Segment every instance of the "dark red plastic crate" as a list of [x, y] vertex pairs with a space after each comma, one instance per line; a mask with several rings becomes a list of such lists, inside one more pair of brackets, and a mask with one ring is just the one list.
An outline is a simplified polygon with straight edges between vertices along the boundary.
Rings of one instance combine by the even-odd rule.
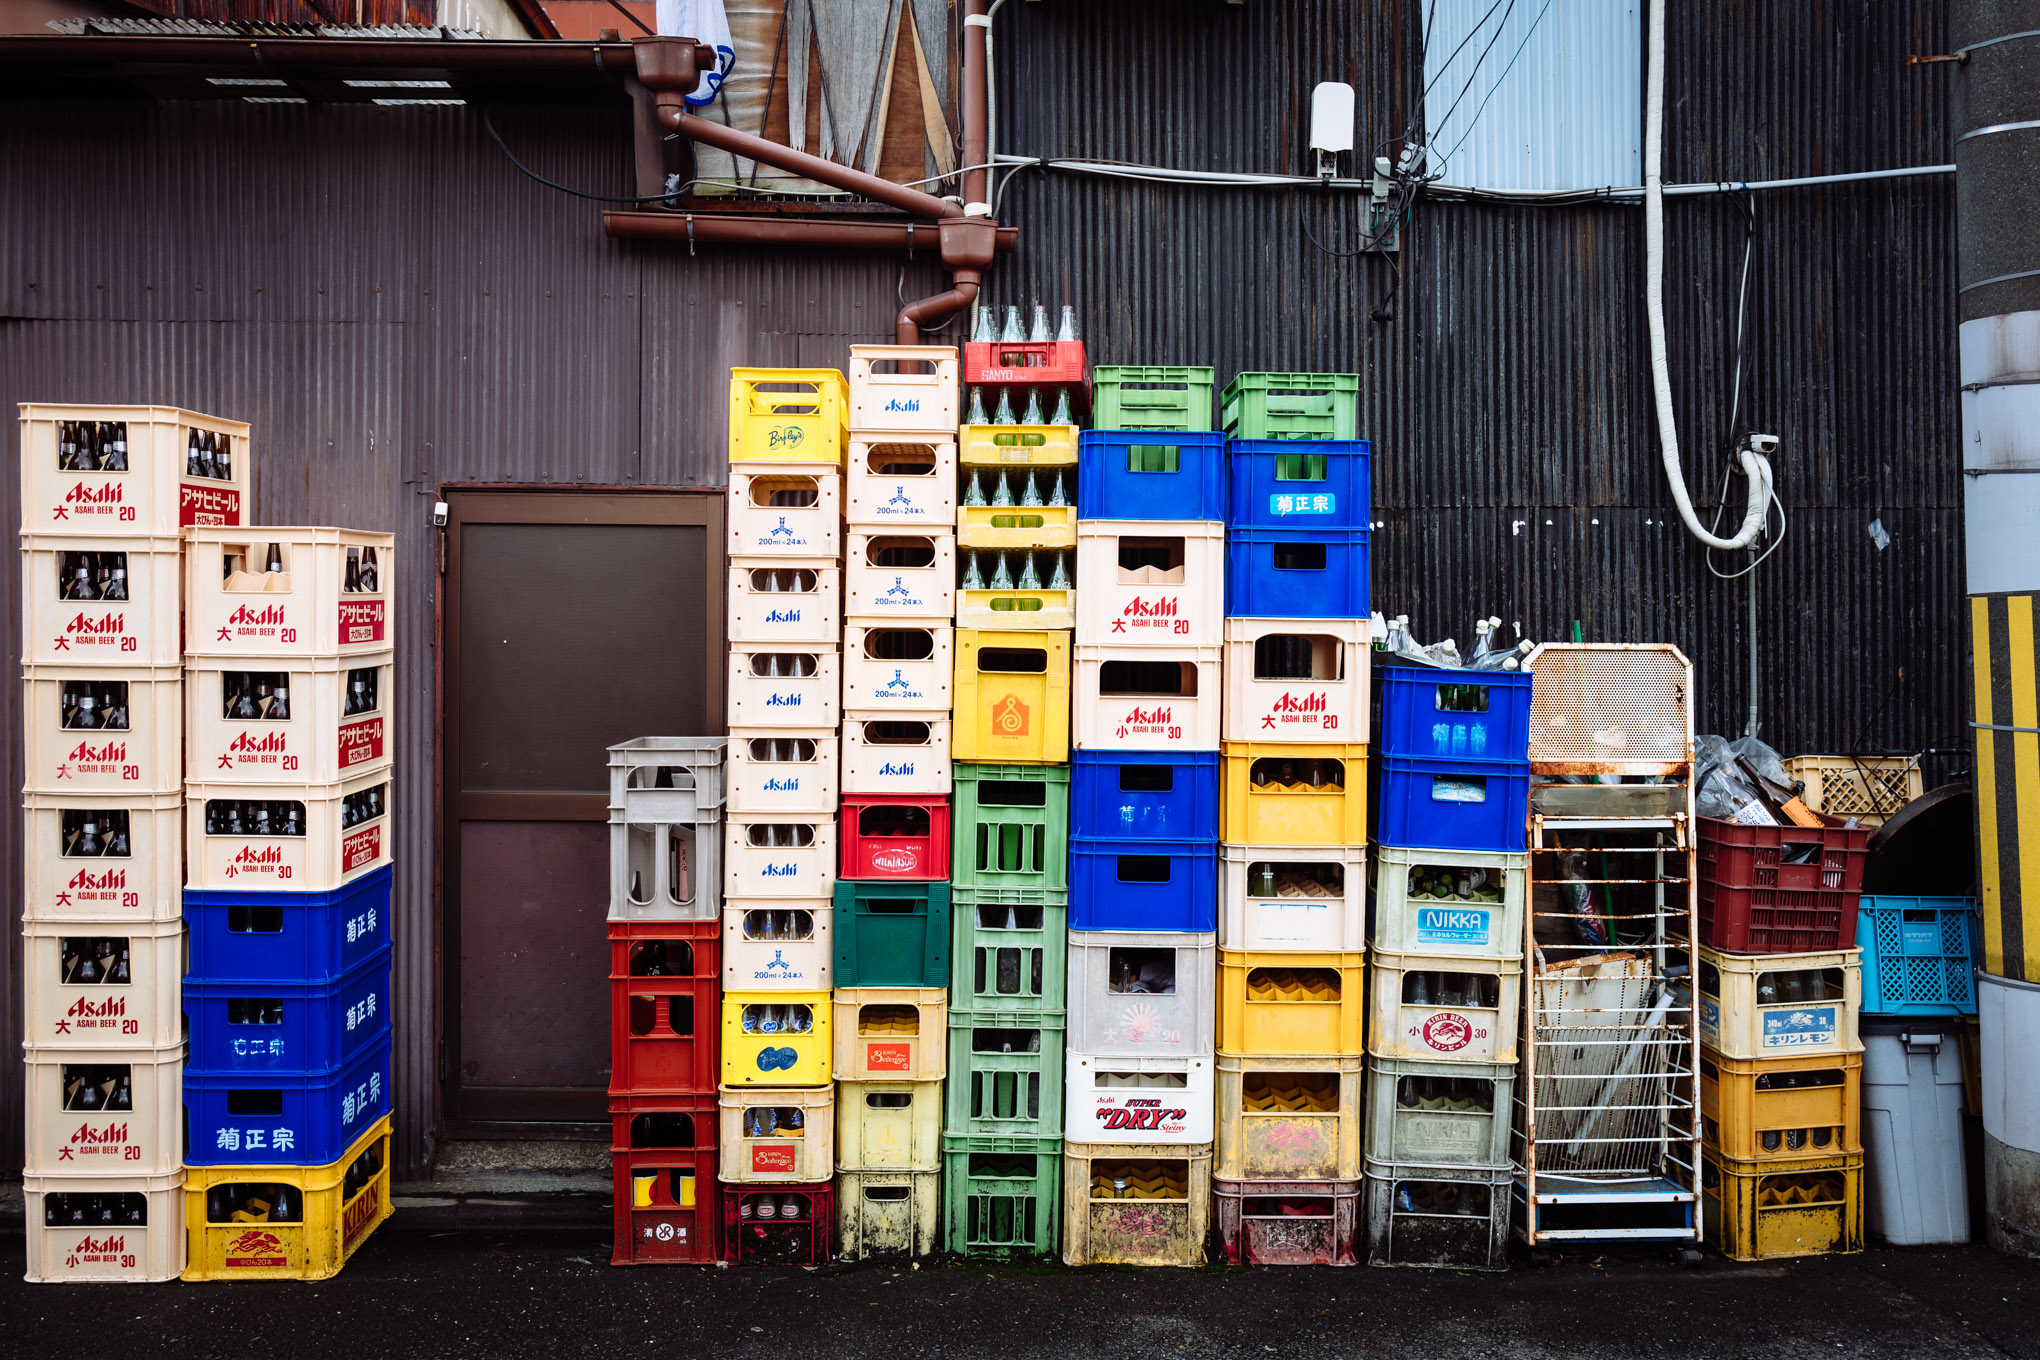
[[[1358, 1263], [1361, 1182], [1213, 1181], [1213, 1222], [1227, 1264], [1352, 1266]], [[1284, 1210], [1308, 1211], [1293, 1214]]]
[[624, 976], [611, 978], [611, 1095], [616, 1096], [714, 1093], [719, 1083], [721, 978], [649, 978]]
[[[711, 1264], [721, 1259], [719, 1187], [716, 1180], [715, 1142], [718, 1113], [714, 1093], [684, 1097], [612, 1099], [615, 1239], [612, 1264]], [[694, 1204], [683, 1204], [684, 1171], [692, 1173]], [[649, 1204], [638, 1205], [637, 1182], [640, 1175], [652, 1177], [646, 1188]]]
[[[817, 1265], [826, 1263], [833, 1253], [836, 1216], [834, 1183], [826, 1182], [748, 1186], [726, 1185], [722, 1187], [724, 1259], [738, 1265], [778, 1264]], [[788, 1195], [805, 1198], [806, 1206], [804, 1217], [791, 1221], [776, 1217], [767, 1221], [754, 1216], [758, 1201], [769, 1196], [777, 1204]], [[743, 1205], [753, 1205], [753, 1218], [743, 1218]]]
[[[1829, 825], [1812, 828], [1789, 826], [1748, 826], [1702, 817], [1700, 821], [1698, 891], [1701, 942], [1711, 948], [1742, 954], [1810, 952], [1848, 947], [1852, 944], [1870, 828]], [[1806, 863], [1785, 863], [1786, 857], [1811, 845], [1818, 850]]]
[[[939, 796], [869, 794], [842, 796], [839, 832], [839, 878], [856, 881], [947, 881], [950, 877], [951, 851], [951, 808], [947, 798]], [[915, 825], [907, 833], [881, 831], [880, 823], [903, 819]]]
[[966, 342], [964, 349], [964, 386], [1052, 386], [1088, 389], [1088, 375], [1084, 345], [1082, 341], [1033, 341], [1025, 342]]
[[714, 978], [720, 975], [723, 926], [719, 916], [705, 921], [612, 920], [608, 924], [611, 978], [639, 976], [654, 962], [644, 947], [651, 942], [664, 943], [664, 977]]

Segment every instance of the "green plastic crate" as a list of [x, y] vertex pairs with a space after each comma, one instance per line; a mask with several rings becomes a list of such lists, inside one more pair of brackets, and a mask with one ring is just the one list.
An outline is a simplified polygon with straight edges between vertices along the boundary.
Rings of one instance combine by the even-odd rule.
[[1357, 400], [1360, 380], [1355, 374], [1241, 373], [1225, 388], [1222, 404], [1222, 427], [1231, 438], [1255, 440], [1357, 440]]
[[944, 1127], [946, 1134], [1015, 1138], [1060, 1138], [1064, 1121], [1065, 1017], [1057, 1013], [1012, 1011], [960, 1012], [952, 1009], [949, 1018], [949, 1044]]
[[966, 1011], [1021, 1011], [1061, 1013], [1066, 1009], [1067, 889], [958, 888], [953, 891], [952, 973], [951, 1007]]
[[833, 984], [838, 987], [948, 987], [950, 983], [951, 889], [947, 882], [837, 881], [834, 892], [834, 930]]
[[1068, 885], [1067, 852], [1070, 771], [1068, 765], [1040, 766], [958, 763], [953, 770], [951, 880], [957, 887], [990, 888], [1066, 889]]
[[943, 1189], [946, 1244], [954, 1254], [983, 1258], [1018, 1258], [1055, 1255], [1059, 1248], [1062, 1142], [1057, 1138], [1000, 1138], [977, 1136], [950, 1136], [943, 1139]]
[[1101, 366], [1094, 368], [1092, 429], [1115, 431], [1156, 430], [1199, 432], [1214, 430], [1212, 421], [1214, 369], [1198, 366]]

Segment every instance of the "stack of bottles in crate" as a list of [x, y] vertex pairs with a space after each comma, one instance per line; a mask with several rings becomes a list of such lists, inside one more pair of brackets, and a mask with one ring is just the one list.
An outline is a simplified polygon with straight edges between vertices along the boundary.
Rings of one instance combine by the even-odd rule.
[[1366, 772], [1370, 665], [1366, 539], [1370, 511], [1369, 446], [1352, 438], [1356, 380], [1342, 375], [1243, 374], [1225, 393], [1229, 448], [1228, 603], [1224, 625], [1223, 858], [1218, 963], [1217, 1132], [1213, 1195], [1220, 1243], [1235, 1263], [1352, 1265], [1358, 1258], [1361, 1187]]

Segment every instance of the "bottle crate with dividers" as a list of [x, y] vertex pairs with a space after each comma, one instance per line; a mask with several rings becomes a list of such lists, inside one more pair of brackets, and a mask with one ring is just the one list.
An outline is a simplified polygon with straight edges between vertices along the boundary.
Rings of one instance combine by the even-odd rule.
[[1213, 1174], [1221, 1180], [1358, 1180], [1361, 1168], [1361, 1101], [1363, 1058], [1359, 1056], [1244, 1055], [1220, 1051], [1216, 1059], [1217, 1126]]
[[1225, 531], [1223, 523], [1083, 518], [1077, 526], [1077, 634], [1086, 647], [1220, 647], [1224, 638], [1224, 583]]
[[822, 1179], [833, 1173], [835, 1164], [836, 1088], [826, 1085], [810, 1088], [722, 1087], [718, 1093], [718, 1177], [726, 1183], [779, 1183]]
[[612, 1264], [707, 1264], [721, 1261], [720, 1212], [717, 1191], [718, 1094], [712, 1090], [681, 1097], [610, 1097], [615, 1230]]
[[950, 710], [954, 671], [953, 630], [948, 624], [915, 619], [869, 621], [853, 620], [846, 624], [843, 635], [842, 706], [844, 713], [867, 717], [900, 714], [944, 714]]
[[387, 1114], [332, 1163], [313, 1166], [247, 1165], [194, 1168], [187, 1173], [184, 1192], [185, 1221], [192, 1250], [184, 1278], [189, 1281], [261, 1279], [322, 1280], [336, 1274], [376, 1228], [393, 1214], [390, 1187], [392, 1168], [391, 1119]]
[[187, 1070], [212, 1074], [266, 1073], [320, 1075], [336, 1071], [378, 1042], [387, 1042], [392, 1023], [390, 951], [386, 949], [339, 978], [312, 982], [184, 980], [183, 1005], [190, 1030]]
[[947, 795], [953, 784], [951, 756], [951, 722], [946, 713], [915, 713], [892, 718], [847, 716], [842, 725], [842, 781], [845, 794]]
[[940, 1175], [938, 1170], [910, 1171], [844, 1170], [837, 1175], [839, 1254], [846, 1260], [917, 1258], [934, 1254], [940, 1222]]
[[1365, 1052], [1364, 955], [1361, 951], [1337, 952], [1252, 951], [1218, 950], [1218, 1047], [1225, 1052], [1246, 1055], [1313, 1053], [1358, 1056]]
[[1208, 366], [1131, 366], [1101, 365], [1094, 371], [1094, 429], [1104, 431], [1211, 431], [1214, 427], [1214, 371]]
[[1076, 469], [1065, 466], [979, 466], [967, 464], [962, 468], [956, 531], [962, 547], [993, 550], [1064, 549], [1075, 547], [1077, 518]]
[[1060, 1139], [1064, 1119], [1065, 1031], [1063, 1016], [1057, 1012], [951, 1011], [949, 1017], [949, 1057], [946, 1083], [944, 1129], [950, 1135]]
[[734, 815], [724, 825], [724, 897], [726, 906], [752, 899], [818, 901], [826, 904], [836, 880], [836, 827], [834, 818], [825, 814], [772, 816]]
[[851, 527], [844, 553], [844, 613], [847, 619], [870, 625], [898, 620], [904, 627], [949, 625], [955, 612], [956, 543], [944, 525], [925, 529]]
[[1367, 619], [1226, 619], [1223, 684], [1226, 703], [1221, 737], [1231, 741], [1348, 743], [1366, 740], [1372, 652]]
[[23, 918], [31, 921], [137, 923], [180, 919], [179, 893], [184, 880], [185, 798], [181, 791], [151, 794], [24, 793], [26, 897]]
[[1176, 521], [1222, 522], [1225, 517], [1225, 437], [1219, 432], [1181, 429], [1115, 430], [1100, 428], [1079, 435], [1080, 513], [1085, 519], [1123, 517]]
[[1061, 630], [1071, 628], [1075, 620], [1074, 548], [998, 548], [964, 547], [959, 550], [963, 571], [957, 587], [956, 625], [963, 627], [1003, 631]]
[[964, 346], [964, 384], [971, 387], [1068, 388], [1083, 389], [1088, 385], [1084, 343], [1080, 340], [1043, 340], [1035, 341], [968, 341]]
[[706, 810], [722, 806], [725, 800], [724, 767], [728, 738], [720, 737], [640, 737], [608, 747], [611, 808], [622, 807], [630, 816], [653, 820], [682, 821], [699, 820]]
[[1229, 617], [1360, 619], [1370, 614], [1370, 531], [1297, 528], [1256, 529], [1234, 526], [1228, 529], [1226, 612]]
[[951, 888], [947, 881], [855, 881], [838, 878], [834, 902], [835, 951], [832, 973], [836, 987], [906, 987], [947, 988], [950, 975]]
[[70, 792], [138, 796], [173, 791], [181, 783], [184, 733], [182, 672], [175, 666], [122, 668], [105, 666], [30, 666], [24, 668], [25, 748], [24, 787], [48, 795]]
[[212, 889], [274, 889], [323, 890], [337, 888], [390, 862], [392, 850], [391, 771], [379, 769], [331, 783], [294, 787], [190, 780], [186, 782], [186, 839], [188, 886]]
[[248, 509], [250, 426], [169, 406], [91, 406], [24, 403], [20, 406], [21, 524], [23, 534], [63, 533], [175, 537], [181, 528], [196, 525], [237, 525]]
[[1230, 844], [1265, 846], [1344, 846], [1367, 844], [1368, 747], [1359, 743], [1336, 744], [1225, 742], [1222, 746], [1223, 840]]
[[1068, 767], [966, 764], [959, 767], [955, 785], [952, 878], [956, 886], [980, 889], [1068, 889], [1067, 865], [1069, 774]]
[[800, 725], [744, 728], [732, 725], [729, 737], [727, 815], [734, 817], [766, 817], [796, 819], [833, 818], [839, 804], [839, 749], [835, 727]]
[[1068, 1056], [1064, 1140], [1097, 1144], [1209, 1144], [1213, 1139], [1214, 1060], [1211, 1055], [1102, 1056], [1073, 1049]]
[[188, 976], [218, 980], [323, 981], [340, 977], [389, 946], [392, 936], [392, 867], [387, 865], [338, 889], [319, 891], [244, 891], [189, 889], [184, 894], [185, 924], [188, 930]]
[[948, 995], [947, 988], [839, 987], [834, 991], [834, 1077], [839, 1082], [940, 1080], [946, 1071]]
[[1359, 1262], [1361, 1181], [1231, 1180], [1213, 1177], [1214, 1230], [1227, 1265], [1283, 1266], [1288, 1265], [1351, 1266]]
[[1356, 846], [1248, 846], [1227, 844], [1222, 847], [1221, 907], [1217, 932], [1221, 946], [1230, 950], [1283, 951], [1356, 951], [1365, 948], [1366, 849]]
[[1509, 1166], [1491, 1167], [1407, 1166], [1367, 1158], [1363, 1186], [1367, 1216], [1369, 1266], [1408, 1266], [1497, 1271], [1506, 1270], [1513, 1172]]
[[886, 432], [852, 432], [849, 443], [843, 516], [847, 526], [950, 532], [957, 517], [957, 454], [953, 428], [939, 435]]
[[[837, 1164], [840, 1169], [863, 1171], [937, 1171], [941, 1161], [942, 1083], [938, 1080], [873, 1080], [839, 1081], [837, 1092]], [[937, 1048], [945, 1046], [946, 1035], [938, 1031], [933, 1041]]]
[[1513, 1064], [1485, 1065], [1376, 1056], [1369, 1058], [1368, 1126], [1366, 1140], [1369, 1155], [1383, 1161], [1414, 1166], [1454, 1165], [1491, 1167], [1508, 1162], [1517, 1069]]
[[1077, 427], [1072, 425], [966, 424], [959, 429], [959, 458], [967, 478], [972, 467], [1005, 468], [1028, 467], [1066, 468], [1073, 481], [1077, 462]]
[[1211, 1145], [1093, 1144], [1065, 1142], [1063, 1150], [1064, 1200], [1063, 1260], [1068, 1266], [1101, 1265], [1197, 1266], [1204, 1262], [1211, 1207]]
[[1216, 1028], [1216, 947], [1214, 934], [1173, 931], [1090, 931], [1073, 929], [1068, 936], [1069, 995], [1067, 1015], [1072, 1050], [1110, 1057], [1209, 1055], [1213, 1051]]
[[1863, 1245], [1864, 1198], [1863, 1153], [1839, 1155], [1804, 1163], [1742, 1162], [1708, 1152], [1703, 1154], [1702, 1193], [1706, 1236], [1727, 1258], [1740, 1261], [1861, 1252]]
[[1383, 755], [1430, 760], [1477, 761], [1522, 761], [1528, 758], [1532, 673], [1480, 669], [1446, 670], [1403, 664], [1384, 665], [1381, 680], [1379, 749]]
[[765, 563], [739, 562], [729, 568], [727, 627], [729, 640], [762, 646], [822, 644], [835, 645], [841, 629], [842, 583], [840, 569], [833, 560], [775, 559]]
[[1072, 930], [1104, 932], [1215, 932], [1218, 907], [1218, 845], [1217, 841], [1157, 839], [1136, 840], [1071, 838], [1069, 847], [1070, 887], [1070, 923]]
[[287, 1153], [296, 1164], [323, 1165], [338, 1161], [352, 1143], [390, 1113], [392, 1091], [390, 1042], [385, 1038], [335, 1073], [314, 1075], [278, 1073], [242, 1074], [210, 1073], [187, 1069], [184, 1074], [185, 1163], [189, 1166], [245, 1165], [251, 1157], [273, 1158]]
[[1067, 890], [957, 887], [953, 887], [952, 1005], [967, 1011], [1063, 1011], [1066, 1004]]
[[385, 651], [393, 646], [396, 633], [394, 535], [339, 528], [266, 526], [237, 528], [195, 528], [185, 532], [185, 650], [189, 655], [226, 658], [327, 657]]
[[1221, 425], [1230, 437], [1248, 440], [1352, 440], [1356, 438], [1359, 377], [1355, 374], [1242, 372], [1229, 382], [1221, 396]]
[[1063, 765], [1070, 757], [1070, 633], [1058, 631], [994, 632], [957, 628], [955, 635], [956, 672], [952, 755], [957, 761]]
[[696, 922], [614, 922], [610, 923], [611, 1091], [621, 1094], [685, 1094], [714, 1088], [719, 1073], [717, 1001], [722, 992], [721, 923], [713, 920]]
[[181, 1167], [163, 1174], [38, 1175], [32, 1172], [23, 1177], [27, 1254], [25, 1279], [30, 1283], [163, 1282], [176, 1279], [185, 1269], [186, 1235], [182, 1200], [185, 1172]]
[[943, 1137], [943, 1183], [945, 1203], [945, 1243], [951, 1252], [971, 1258], [1016, 1258], [1053, 1256], [1060, 1240], [1061, 1142], [1059, 1138], [1032, 1139], [953, 1134]]
[[810, 992], [724, 991], [722, 995], [722, 1086], [825, 1087], [831, 1082], [832, 1030], [829, 991], [818, 990]]
[[1750, 1162], [1780, 1162], [1862, 1152], [1862, 1093], [1865, 1059], [1860, 1053], [1795, 1058], [1733, 1059], [1703, 1049], [1699, 1064], [1699, 1104], [1705, 1145], [1727, 1157]]
[[729, 457], [732, 464], [770, 462], [839, 465], [848, 421], [848, 394], [842, 373], [836, 370], [781, 368], [732, 368], [729, 421]]
[[1112, 646], [1076, 647], [1072, 682], [1074, 739], [1078, 749], [1188, 752], [1219, 748], [1223, 702], [1221, 694], [1221, 652], [1218, 648], [1158, 647], [1121, 650]]
[[1415, 850], [1378, 844], [1373, 850], [1374, 894], [1373, 944], [1380, 949], [1401, 953], [1503, 957], [1521, 956], [1524, 948], [1524, 919], [1528, 854], [1474, 850]]
[[833, 560], [841, 551], [842, 486], [838, 469], [814, 464], [733, 463], [727, 497], [728, 512], [727, 555], [732, 562], [757, 564], [764, 560]]
[[838, 879], [881, 881], [945, 881], [950, 878], [951, 850], [950, 805], [942, 796], [869, 794], [845, 796], [840, 815], [841, 856]]
[[196, 657], [185, 671], [184, 696], [187, 755], [195, 775], [206, 779], [231, 782], [288, 784], [323, 783], [392, 765], [395, 742], [393, 653], [387, 651], [336, 658], [246, 659], [224, 662]]
[[125, 666], [174, 666], [182, 663], [184, 644], [179, 618], [182, 582], [178, 538], [127, 538], [48, 533], [23, 535], [23, 662], [28, 665]]
[[842, 685], [840, 656], [834, 647], [817, 644], [752, 646], [731, 644], [728, 674], [728, 729], [833, 729], [839, 720]]
[[1220, 826], [1220, 757], [1217, 751], [1179, 753], [1100, 751], [1076, 751], [1071, 760], [1070, 835], [1087, 839], [1131, 839], [1218, 840]]
[[710, 809], [703, 820], [686, 822], [630, 821], [621, 809], [610, 813], [610, 919], [614, 921], [713, 921], [721, 914], [723, 838], [715, 809]]
[[722, 916], [724, 988], [731, 991], [775, 991], [808, 992], [826, 990], [833, 984], [833, 908], [828, 900], [758, 899], [729, 901]]
[[1528, 762], [1430, 760], [1377, 755], [1371, 775], [1378, 783], [1377, 836], [1384, 843], [1412, 848], [1468, 849], [1520, 854], [1526, 847], [1530, 769]]
[[64, 924], [31, 921], [24, 926], [24, 1042], [30, 1046], [81, 1049], [170, 1048], [183, 1040], [185, 1028], [180, 998], [184, 964], [183, 924], [176, 922], [92, 923]]
[[1510, 1064], [1516, 1062], [1523, 966], [1520, 960], [1445, 958], [1391, 953], [1377, 950], [1371, 957], [1368, 1051], [1377, 1057], [1487, 1064]]
[[1279, 529], [1290, 526], [1338, 530], [1368, 529], [1371, 519], [1371, 449], [1368, 441], [1233, 440], [1229, 441], [1227, 453], [1229, 479], [1228, 512], [1230, 523], [1240, 527]]
[[22, 1061], [26, 1094], [26, 1168], [29, 1173], [68, 1176], [157, 1175], [175, 1172], [183, 1161], [185, 1123], [179, 1094], [185, 1056], [182, 1041], [163, 1047], [76, 1049], [67, 1042], [57, 1047], [24, 1047]]
[[827, 1263], [833, 1255], [836, 1216], [833, 1180], [773, 1186], [721, 1186], [723, 1258], [734, 1265], [785, 1265], [818, 1266]]
[[1851, 949], [1789, 954], [1733, 955], [1702, 947], [1695, 962], [1697, 1026], [1701, 1043], [1728, 1058], [1747, 1059], [1860, 1053], [1861, 950]]
[[851, 345], [848, 376], [849, 429], [861, 432], [903, 432], [947, 436], [957, 428], [959, 417], [959, 359], [956, 347], [908, 345]]

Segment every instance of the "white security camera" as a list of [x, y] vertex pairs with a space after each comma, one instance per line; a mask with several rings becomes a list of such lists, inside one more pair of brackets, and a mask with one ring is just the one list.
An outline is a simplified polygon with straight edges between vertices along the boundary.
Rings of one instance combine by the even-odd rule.
[[1768, 458], [1777, 451], [1780, 441], [1778, 435], [1753, 433], [1746, 436], [1745, 446], [1751, 451]]

